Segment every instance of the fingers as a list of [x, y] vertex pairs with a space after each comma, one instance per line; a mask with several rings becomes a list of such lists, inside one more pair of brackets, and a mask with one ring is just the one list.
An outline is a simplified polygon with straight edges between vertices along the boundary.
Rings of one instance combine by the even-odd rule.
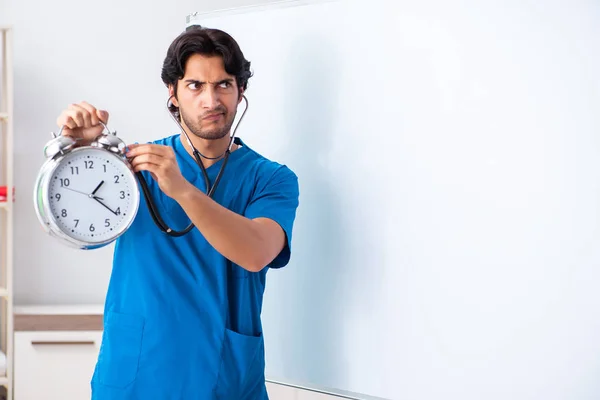
[[168, 160], [158, 155], [152, 154], [145, 154], [134, 157], [130, 162], [133, 168], [137, 171], [137, 167], [143, 164], [152, 164], [157, 166], [161, 166]]
[[[92, 118], [90, 113], [88, 109], [81, 105], [75, 104], [71, 104], [68, 109], [71, 111], [71, 115], [75, 118], [79, 125], [79, 127], [88, 128], [93, 126], [97, 124], [97, 117], [95, 123], [92, 123]], [[95, 113], [95, 109], [93, 112]]]
[[135, 172], [146, 170], [152, 173], [159, 175], [174, 168], [178, 170], [178, 165], [173, 151], [171, 147], [162, 145], [146, 144], [135, 144], [129, 146], [129, 150], [126, 155], [129, 159], [131, 165]]
[[100, 121], [107, 123], [109, 115], [107, 111], [103, 110], [99, 110], [87, 102], [81, 102], [81, 103], [69, 105], [60, 115], [57, 120], [57, 125], [66, 127], [70, 129], [83, 128], [89, 128], [97, 126]]
[[109, 115], [109, 114], [107, 111], [103, 110], [98, 110], [97, 113], [97, 117], [98, 117], [100, 121], [104, 122], [106, 124], [108, 123]]
[[83, 102], [76, 105], [72, 105], [75, 109], [79, 109], [83, 116], [85, 123], [84, 127], [89, 127], [99, 125], [98, 110], [87, 102]]
[[[85, 110], [89, 113], [89, 116], [92, 126], [98, 125], [100, 121], [107, 125], [109, 116], [108, 112], [104, 110], [99, 110], [94, 107], [90, 104], [84, 101], [77, 106]], [[83, 117], [86, 117], [85, 113]]]
[[148, 144], [132, 144], [128, 146], [127, 157], [136, 157], [145, 154], [153, 154], [158, 155], [164, 157], [174, 158], [174, 153], [171, 147], [162, 145]]
[[82, 114], [75, 109], [69, 108], [63, 112], [66, 118], [65, 125], [71, 129], [74, 129], [80, 127], [85, 127], [86, 124], [85, 119]]
[[72, 110], [68, 109], [63, 111], [57, 119], [57, 125], [61, 127], [64, 126], [68, 128], [73, 129], [77, 128], [79, 124], [83, 125], [83, 119], [78, 117], [76, 112]]
[[150, 163], [142, 163], [135, 166], [134, 169], [135, 172], [146, 171], [150, 172], [153, 178], [153, 179], [157, 180], [157, 176], [161, 176], [160, 166], [156, 164]]

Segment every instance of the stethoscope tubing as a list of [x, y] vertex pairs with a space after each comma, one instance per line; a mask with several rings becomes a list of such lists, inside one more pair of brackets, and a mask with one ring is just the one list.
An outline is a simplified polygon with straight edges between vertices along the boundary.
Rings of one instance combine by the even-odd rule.
[[[172, 117], [180, 128], [192, 150], [196, 164], [199, 166], [203, 174], [206, 188], [206, 194], [212, 198], [225, 170], [234, 141], [236, 132], [248, 109], [248, 101], [245, 95], [241, 96], [245, 100], [246, 106], [230, 137], [230, 141], [228, 147], [223, 154], [217, 157], [211, 158], [203, 156], [193, 145], [187, 133], [174, 113], [169, 108], [170, 97], [167, 103], [167, 107]], [[182, 231], [172, 230], [161, 217], [151, 195], [149, 188], [145, 179], [140, 171], [136, 173], [139, 182], [144, 195], [149, 212], [153, 220], [160, 230], [172, 237], [179, 237], [184, 235], [191, 231], [194, 227], [193, 221]], [[219, 159], [223, 156], [223, 162], [220, 168], [214, 183], [211, 186], [209, 177], [205, 167], [202, 162], [201, 157], [208, 159]]]

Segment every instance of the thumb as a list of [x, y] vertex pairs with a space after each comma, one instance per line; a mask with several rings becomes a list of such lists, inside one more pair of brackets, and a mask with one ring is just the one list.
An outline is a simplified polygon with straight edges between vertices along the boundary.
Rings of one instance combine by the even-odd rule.
[[109, 114], [107, 111], [103, 110], [98, 110], [97, 113], [98, 118], [103, 122], [106, 124], [107, 123], [109, 118]]

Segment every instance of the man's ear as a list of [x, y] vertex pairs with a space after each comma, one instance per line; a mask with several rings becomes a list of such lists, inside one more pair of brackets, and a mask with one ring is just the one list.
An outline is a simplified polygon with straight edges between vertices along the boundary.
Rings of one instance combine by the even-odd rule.
[[169, 95], [170, 99], [174, 106], [179, 107], [176, 96], [175, 95], [174, 87], [173, 85], [169, 85]]
[[238, 105], [240, 104], [243, 99], [244, 91], [245, 90], [241, 89], [239, 91]]

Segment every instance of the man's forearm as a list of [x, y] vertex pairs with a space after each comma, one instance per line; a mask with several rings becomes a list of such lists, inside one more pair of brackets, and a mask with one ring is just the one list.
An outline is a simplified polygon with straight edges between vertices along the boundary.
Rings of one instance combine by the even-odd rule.
[[178, 194], [174, 198], [184, 210], [196, 227], [216, 250], [225, 257], [236, 264], [252, 272], [259, 271], [272, 261], [284, 245], [285, 236], [283, 232], [275, 233], [279, 227], [273, 227], [274, 223], [250, 219], [231, 211], [214, 201], [205, 194], [190, 184], [187, 188]]

